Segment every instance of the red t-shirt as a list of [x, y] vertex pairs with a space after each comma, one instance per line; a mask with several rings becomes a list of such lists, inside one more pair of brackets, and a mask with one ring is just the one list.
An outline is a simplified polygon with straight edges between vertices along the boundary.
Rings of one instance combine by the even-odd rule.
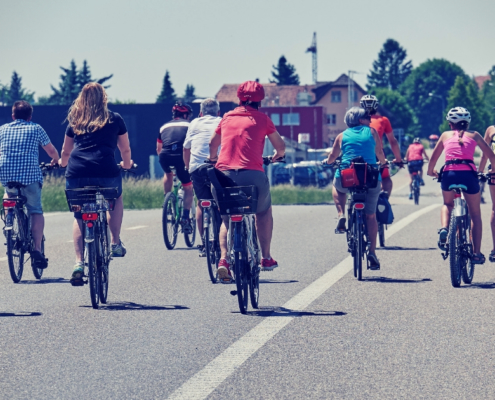
[[423, 160], [423, 154], [424, 146], [420, 143], [414, 143], [409, 146], [408, 151], [408, 161], [412, 161]]
[[249, 106], [240, 106], [232, 111], [225, 114], [215, 131], [221, 138], [221, 149], [216, 168], [223, 171], [234, 169], [242, 169], [263, 171], [263, 162], [262, 158], [265, 141], [265, 136], [276, 132], [276, 128], [271, 120], [268, 116]]
[[374, 128], [377, 132], [379, 135], [380, 139], [382, 139], [384, 134], [388, 134], [393, 132], [393, 131], [392, 127], [388, 118], [384, 116], [377, 116], [373, 115], [372, 117], [371, 115], [371, 120], [370, 127]]

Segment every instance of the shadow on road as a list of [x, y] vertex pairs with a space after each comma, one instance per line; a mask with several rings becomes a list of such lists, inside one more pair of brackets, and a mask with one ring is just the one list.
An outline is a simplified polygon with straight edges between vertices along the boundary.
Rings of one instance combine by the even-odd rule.
[[378, 250], [403, 250], [407, 251], [414, 250], [420, 250], [424, 251], [431, 250], [437, 250], [437, 248], [433, 247], [425, 248], [409, 247], [393, 246], [389, 246], [391, 247], [379, 248], [375, 249]]
[[192, 248], [187, 247], [185, 248], [174, 248], [173, 250], [185, 251], [190, 250], [194, 250], [198, 251], [198, 248], [196, 247], [190, 247]]
[[61, 277], [56, 277], [58, 278], [43, 278], [40, 280], [34, 280], [22, 281], [17, 284], [42, 284], [61, 283], [69, 283], [69, 280]]
[[279, 284], [296, 283], [300, 281], [296, 280], [277, 280], [265, 279], [258, 282], [261, 284]]
[[28, 317], [39, 316], [43, 315], [42, 313], [38, 312], [24, 312], [20, 311], [22, 312], [15, 312], [11, 313], [7, 312], [0, 312], [0, 317]]
[[[167, 305], [161, 306], [151, 305], [147, 305], [130, 302], [115, 302], [117, 303], [100, 304], [99, 309], [104, 310], [112, 311], [133, 310], [185, 310], [190, 308], [185, 306], [179, 305]], [[79, 306], [79, 307], [86, 308], [93, 308], [87, 305]]]
[[432, 280], [428, 278], [427, 278], [415, 280], [399, 279], [395, 279], [384, 277], [363, 277], [363, 281], [373, 282], [384, 283], [418, 283], [429, 282]]
[[[348, 314], [340, 311], [324, 311], [320, 310], [310, 311], [302, 311], [292, 310], [281, 307], [261, 307], [258, 310], [248, 311], [246, 315], [250, 316], [273, 317], [292, 317], [315, 316], [343, 316]], [[235, 311], [231, 313], [240, 313], [239, 311]]]
[[476, 283], [473, 283], [469, 285], [459, 287], [462, 289], [495, 289], [495, 282], [480, 282]]

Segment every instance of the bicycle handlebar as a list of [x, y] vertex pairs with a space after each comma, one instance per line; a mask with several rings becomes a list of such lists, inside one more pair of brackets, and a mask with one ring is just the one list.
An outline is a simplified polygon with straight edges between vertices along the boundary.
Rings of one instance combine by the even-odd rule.
[[264, 165], [268, 165], [272, 163], [286, 163], [285, 156], [284, 154], [284, 156], [274, 161], [273, 158], [273, 156], [269, 156], [263, 157], [263, 163]]
[[122, 171], [128, 173], [136, 173], [132, 170], [134, 170], [138, 168], [138, 166], [135, 162], [131, 167], [132, 168], [126, 169], [121, 166], [121, 164], [117, 164], [117, 167]]

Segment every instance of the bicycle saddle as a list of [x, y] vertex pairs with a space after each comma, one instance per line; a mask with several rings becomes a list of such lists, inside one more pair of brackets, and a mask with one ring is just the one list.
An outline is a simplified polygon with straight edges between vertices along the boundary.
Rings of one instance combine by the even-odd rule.
[[8, 181], [7, 186], [10, 189], [15, 189], [24, 188], [27, 186], [17, 182], [9, 182]]
[[466, 191], [467, 191], [467, 187], [465, 185], [459, 184], [454, 184], [449, 186], [449, 190], [460, 189]]

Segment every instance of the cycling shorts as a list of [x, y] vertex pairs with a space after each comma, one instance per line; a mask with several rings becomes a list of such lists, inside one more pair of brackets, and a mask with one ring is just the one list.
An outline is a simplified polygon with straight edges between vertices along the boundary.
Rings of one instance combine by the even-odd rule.
[[414, 160], [408, 162], [408, 170], [410, 174], [414, 173], [415, 172], [419, 172], [422, 168], [424, 163], [423, 160]]
[[[27, 200], [25, 204], [29, 215], [36, 214], [43, 214], [41, 197], [42, 185], [38, 182], [34, 182], [21, 189], [21, 195], [25, 196]], [[9, 197], [13, 197], [17, 196], [17, 189], [10, 189], [6, 186], [5, 190], [9, 196]]]
[[473, 171], [443, 171], [441, 179], [441, 187], [443, 191], [449, 191], [449, 187], [454, 184], [461, 184], [467, 186], [466, 194], [477, 194], [480, 190], [479, 180], [475, 176]]
[[209, 180], [206, 175], [206, 170], [205, 172], [202, 168], [198, 168], [191, 173], [191, 177], [195, 194], [198, 200], [209, 200], [214, 198], [211, 191], [211, 185]]
[[381, 175], [382, 179], [389, 178], [390, 178], [390, 168], [386, 167], [381, 170]]
[[189, 172], [185, 169], [185, 165], [182, 156], [178, 155], [169, 155], [165, 153], [160, 153], [159, 158], [159, 162], [164, 172], [168, 174], [172, 172], [171, 167], [175, 169], [176, 176], [182, 184], [182, 186], [188, 186], [192, 184]]
[[[368, 189], [366, 197], [365, 206], [365, 214], [371, 215], [376, 213], [378, 198], [380, 194], [381, 190], [381, 186], [378, 184], [376, 188]], [[341, 182], [341, 178], [334, 178], [333, 184], [336, 190], [341, 193], [347, 193], [350, 191], [346, 188], [343, 188]]]

